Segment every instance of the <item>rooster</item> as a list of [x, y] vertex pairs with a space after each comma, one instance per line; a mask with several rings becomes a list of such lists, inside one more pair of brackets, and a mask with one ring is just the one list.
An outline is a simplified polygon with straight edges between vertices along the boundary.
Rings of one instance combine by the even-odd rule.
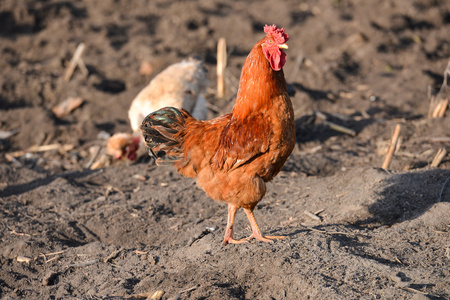
[[[287, 92], [287, 87], [282, 68], [286, 61], [286, 55], [283, 49], [289, 48], [286, 44], [289, 38], [284, 29], [266, 25], [264, 29], [266, 36], [257, 42], [246, 59], [242, 71], [235, 105], [231, 113], [206, 121], [198, 120], [185, 110], [171, 107], [164, 108], [150, 114], [143, 121], [141, 128], [150, 156], [154, 157], [157, 164], [173, 164], [182, 175], [196, 179], [198, 185], [213, 199], [228, 202], [228, 218], [223, 243], [239, 244], [254, 239], [265, 242], [271, 242], [284, 236], [262, 236], [254, 216], [253, 209], [266, 193], [266, 183], [277, 175], [295, 146], [295, 131], [293, 107]], [[233, 238], [233, 228], [236, 211], [242, 207], [251, 225], [252, 233], [248, 238], [238, 240]]]
[[141, 137], [139, 128], [145, 116], [165, 106], [172, 106], [185, 109], [190, 112], [196, 118], [202, 120], [207, 119], [208, 110], [206, 101], [204, 97], [204, 93], [209, 83], [207, 76], [207, 71], [202, 60], [197, 57], [190, 57], [180, 62], [173, 64], [157, 75], [135, 98], [131, 104], [128, 114], [133, 134], [127, 133], [115, 133], [108, 141], [107, 148], [107, 152], [117, 159], [126, 158], [134, 161], [137, 157], [136, 152], [139, 148]]

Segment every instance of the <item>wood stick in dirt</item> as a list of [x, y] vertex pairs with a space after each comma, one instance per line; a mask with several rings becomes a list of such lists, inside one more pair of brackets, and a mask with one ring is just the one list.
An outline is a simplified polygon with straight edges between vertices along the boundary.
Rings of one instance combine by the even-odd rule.
[[[123, 297], [126, 299], [146, 299], [151, 297], [154, 293], [152, 292], [144, 292], [142, 293], [141, 293], [130, 295]], [[118, 295], [117, 297], [119, 297]]]
[[444, 79], [440, 89], [436, 97], [431, 97], [430, 102], [428, 117], [431, 118], [441, 117], [443, 116], [448, 105], [448, 99], [443, 99], [443, 95], [448, 89], [448, 76], [450, 73], [450, 61], [444, 71], [444, 76], [443, 74]]
[[40, 256], [44, 256], [45, 257], [50, 256], [57, 255], [61, 254], [65, 252], [65, 250], [63, 250], [61, 251], [49, 253], [41, 253]]
[[181, 294], [189, 292], [198, 288], [198, 286], [194, 286], [194, 287], [189, 288], [181, 291], [177, 293], [177, 294], [167, 300], [177, 300], [182, 298]]
[[440, 118], [444, 117], [445, 112], [447, 109], [449, 103], [449, 99], [441, 99], [436, 105], [434, 110], [432, 114], [432, 118]]
[[60, 119], [69, 114], [74, 110], [83, 104], [84, 100], [80, 97], [69, 97], [64, 101], [53, 107], [52, 110], [56, 117]]
[[324, 211], [326, 209], [320, 209], [314, 212], [312, 213], [317, 216], [318, 215]]
[[194, 286], [190, 288], [185, 289], [179, 292], [181, 294], [189, 292], [198, 288], [198, 284], [197, 286]]
[[71, 264], [66, 267], [76, 267], [74, 268], [80, 267], [84, 267], [92, 265], [97, 263], [100, 261], [97, 259], [93, 259], [95, 260], [92, 260], [80, 263]]
[[17, 258], [16, 258], [18, 262], [22, 262], [29, 263], [31, 260], [32, 259], [24, 256], [17, 256]]
[[66, 72], [64, 76], [64, 80], [67, 81], [69, 81], [74, 71], [76, 66], [79, 64], [78, 62], [80, 59], [82, 55], [85, 48], [85, 47], [84, 43], [80, 43], [77, 47], [77, 48], [66, 70]]
[[299, 224], [305, 228], [305, 229], [316, 232], [328, 234], [335, 235], [340, 235], [353, 236], [357, 235], [361, 236], [365, 236], [364, 234], [358, 233], [347, 232], [335, 231], [330, 231], [320, 230], [313, 227], [310, 227], [302, 223]]
[[91, 156], [88, 162], [86, 163], [85, 168], [88, 169], [90, 168], [99, 154], [101, 149], [101, 147], [99, 146], [93, 146], [89, 149], [91, 153]]
[[164, 291], [157, 291], [155, 292], [146, 292], [130, 295], [125, 296], [120, 298], [131, 299], [161, 299], [164, 294]]
[[436, 167], [437, 168], [442, 161], [445, 156], [446, 156], [447, 152], [448, 151], [444, 148], [442, 148], [438, 150], [430, 166], [432, 167]]
[[312, 213], [306, 210], [305, 209], [304, 214], [313, 219], [317, 221], [321, 221], [321, 218], [315, 214]]
[[428, 139], [430, 141], [428, 142], [437, 143], [446, 143], [450, 142], [450, 137], [433, 137]]
[[79, 58], [77, 62], [77, 65], [80, 70], [85, 77], [87, 77], [89, 74], [89, 72], [82, 58]]
[[44, 145], [40, 146], [36, 145], [32, 146], [26, 150], [21, 150], [9, 153], [7, 154], [11, 157], [19, 157], [25, 155], [26, 153], [33, 152], [42, 152], [54, 150], [65, 149], [73, 149], [73, 145], [69, 145], [69, 144], [62, 145], [58, 143], [54, 144]]
[[110, 255], [103, 259], [103, 262], [108, 263], [113, 259], [116, 258], [123, 249], [121, 249], [123, 248], [116, 250], [111, 253]]
[[52, 261], [55, 260], [61, 259], [60, 258], [60, 256], [55, 256], [50, 259], [46, 260], [45, 259], [45, 263], [47, 263], [47, 264]]
[[448, 98], [442, 101], [441, 102], [442, 105], [440, 111], [438, 113], [438, 117], [444, 117], [444, 115], [449, 105], [449, 100]]
[[324, 124], [328, 126], [332, 129], [339, 132], [352, 136], [356, 136], [356, 132], [353, 130], [340, 125], [334, 123], [329, 121], [324, 121]]
[[431, 96], [430, 99], [429, 107], [427, 117], [429, 118], [433, 118], [433, 114], [436, 106], [436, 98], [433, 96]]
[[401, 127], [398, 123], [395, 128], [394, 133], [391, 139], [390, 145], [388, 149], [388, 151], [383, 164], [382, 167], [382, 169], [387, 169], [389, 166], [393, 156], [398, 140], [401, 128]]
[[329, 121], [326, 119], [328, 119], [327, 115], [319, 111], [314, 111], [315, 116], [320, 119], [323, 119], [323, 124], [334, 130], [342, 133], [347, 134], [351, 136], [356, 136], [356, 132], [353, 130], [348, 128]]
[[14, 164], [15, 166], [20, 167], [23, 165], [12, 155], [7, 153], [6, 152], [5, 157], [5, 158], [10, 162]]
[[225, 38], [220, 38], [218, 42], [217, 51], [217, 89], [218, 97], [223, 98], [225, 93], [225, 81], [224, 76], [225, 70], [227, 63], [227, 59], [226, 42]]
[[165, 292], [160, 290], [155, 292], [147, 299], [153, 299], [157, 300], [161, 299], [164, 294], [164, 293]]

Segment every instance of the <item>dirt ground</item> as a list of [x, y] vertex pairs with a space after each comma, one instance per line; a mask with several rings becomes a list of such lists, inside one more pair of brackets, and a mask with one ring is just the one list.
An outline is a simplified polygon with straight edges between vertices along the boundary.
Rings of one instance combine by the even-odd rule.
[[[132, 298], [195, 299], [450, 299], [450, 157], [447, 153], [437, 168], [429, 166], [440, 148], [450, 149], [450, 112], [442, 118], [427, 119], [431, 95], [438, 95], [450, 56], [450, 2], [417, 0], [269, 1], [235, 1], [213, 0], [189, 1], [112, 1], [4, 0], [0, 2], [0, 133], [0, 299], [128, 299]], [[288, 237], [272, 244], [253, 242], [240, 245], [222, 245], [227, 212], [226, 204], [213, 201], [190, 180], [182, 177], [171, 167], [157, 167], [145, 155], [135, 163], [116, 161], [100, 169], [90, 169], [96, 153], [104, 151], [107, 137], [116, 132], [131, 132], [127, 112], [132, 99], [160, 70], [195, 53], [205, 59], [211, 83], [207, 97], [211, 105], [210, 117], [229, 111], [233, 102], [243, 61], [254, 44], [263, 36], [263, 24], [275, 24], [285, 28], [290, 36], [285, 72], [296, 114], [297, 146], [282, 171], [268, 186], [268, 193], [254, 211], [263, 233]], [[216, 98], [216, 43], [220, 37], [226, 37], [228, 52], [226, 99]], [[82, 57], [89, 75], [76, 69], [69, 83], [63, 79], [68, 62], [81, 42], [86, 46]], [[69, 97], [82, 97], [84, 104], [65, 117], [57, 118], [51, 108]], [[381, 168], [395, 125], [401, 123], [400, 142], [388, 171]], [[240, 210], [235, 228], [237, 238], [249, 235], [249, 223]], [[145, 60], [154, 68], [150, 75], [141, 75], [138, 70]], [[355, 131], [353, 135], [331, 129], [328, 121]], [[45, 145], [54, 150], [35, 152], [32, 147]]]

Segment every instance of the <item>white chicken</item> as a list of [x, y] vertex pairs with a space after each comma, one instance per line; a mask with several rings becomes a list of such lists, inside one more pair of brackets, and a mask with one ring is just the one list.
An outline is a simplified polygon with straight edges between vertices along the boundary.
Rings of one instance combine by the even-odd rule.
[[202, 120], [206, 120], [208, 111], [206, 101], [204, 97], [204, 93], [209, 83], [207, 75], [207, 71], [202, 60], [197, 57], [191, 57], [178, 63], [170, 65], [153, 79], [135, 98], [132, 102], [128, 114], [133, 134], [123, 133], [116, 133], [109, 139], [107, 147], [107, 153], [118, 159], [127, 157], [132, 160], [136, 159], [136, 152], [139, 148], [141, 133], [139, 128], [144, 118], [149, 114], [161, 108], [169, 106], [186, 109], [196, 118]]
[[140, 92], [132, 102], [128, 114], [133, 132], [137, 132], [144, 118], [149, 114], [161, 108], [169, 106], [186, 109], [196, 118], [203, 120], [207, 119], [207, 108], [206, 101], [203, 94], [209, 83], [207, 76], [207, 72], [201, 59], [195, 57], [191, 57], [182, 61], [182, 62], [171, 65], [159, 74]]

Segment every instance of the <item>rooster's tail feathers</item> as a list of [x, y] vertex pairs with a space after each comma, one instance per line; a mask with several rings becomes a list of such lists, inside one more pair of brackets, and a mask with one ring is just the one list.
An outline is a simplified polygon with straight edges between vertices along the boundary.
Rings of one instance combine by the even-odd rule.
[[182, 144], [183, 138], [183, 132], [186, 122], [182, 112], [176, 108], [170, 107], [166, 107], [152, 113], [145, 117], [140, 128], [149, 151], [149, 155], [155, 159], [157, 165], [168, 164], [172, 164], [177, 160], [184, 156]]

